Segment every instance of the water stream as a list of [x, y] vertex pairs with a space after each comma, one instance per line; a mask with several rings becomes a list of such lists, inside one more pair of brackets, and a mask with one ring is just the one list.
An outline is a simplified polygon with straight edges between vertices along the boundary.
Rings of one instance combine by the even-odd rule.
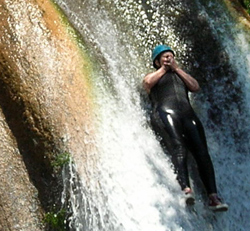
[[[222, 1], [167, 1], [118, 1], [56, 0], [72, 23], [82, 35], [92, 54], [97, 60], [94, 84], [96, 89], [96, 104], [99, 105], [96, 115], [98, 130], [95, 149], [87, 155], [87, 159], [76, 163], [64, 172], [72, 177], [65, 181], [65, 194], [69, 193], [69, 206], [72, 211], [70, 222], [71, 230], [88, 231], [117, 231], [218, 230], [246, 230], [249, 226], [249, 155], [249, 139], [250, 129], [248, 118], [250, 114], [249, 105], [249, 80], [250, 66], [248, 34], [235, 22], [227, 11]], [[147, 101], [141, 86], [142, 76], [150, 70], [150, 53], [153, 46], [163, 41], [168, 43], [176, 50], [180, 63], [196, 73], [198, 68], [202, 69], [203, 91], [196, 96], [192, 97], [192, 101], [206, 129], [209, 148], [215, 167], [219, 191], [230, 206], [230, 210], [224, 214], [214, 214], [207, 209], [203, 190], [199, 189], [200, 183], [194, 183], [197, 203], [191, 210], [186, 208], [168, 158], [162, 151], [149, 125], [146, 111]], [[214, 40], [218, 42], [221, 50], [221, 63], [211, 63], [205, 53], [203, 57], [205, 61], [199, 60], [191, 53], [196, 51], [195, 43], [202, 39], [202, 34], [193, 43], [192, 32], [196, 29], [191, 14], [196, 15], [199, 23], [206, 22]], [[181, 29], [178, 20], [181, 15], [191, 16], [187, 20], [190, 25]], [[221, 69], [220, 76], [216, 76], [214, 70]]]

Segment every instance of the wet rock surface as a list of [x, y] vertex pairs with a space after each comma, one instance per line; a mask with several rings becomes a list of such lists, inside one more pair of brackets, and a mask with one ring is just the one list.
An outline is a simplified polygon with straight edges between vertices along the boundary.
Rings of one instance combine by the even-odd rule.
[[60, 207], [62, 186], [60, 174], [55, 173], [51, 164], [60, 153], [67, 152], [77, 152], [79, 145], [81, 150], [86, 149], [86, 144], [81, 144], [84, 140], [84, 133], [80, 128], [87, 128], [91, 134], [91, 126], [89, 119], [91, 112], [91, 107], [88, 76], [91, 70], [84, 55], [77, 45], [74, 32], [60, 15], [58, 10], [50, 1], [30, 0], [10, 1], [0, 0], [0, 11], [1, 15], [0, 26], [1, 37], [0, 42], [0, 119], [1, 139], [0, 150], [1, 160], [0, 171], [1, 175], [0, 188], [0, 230], [20, 230], [35, 231], [44, 229], [42, 221], [45, 213], [54, 208]]

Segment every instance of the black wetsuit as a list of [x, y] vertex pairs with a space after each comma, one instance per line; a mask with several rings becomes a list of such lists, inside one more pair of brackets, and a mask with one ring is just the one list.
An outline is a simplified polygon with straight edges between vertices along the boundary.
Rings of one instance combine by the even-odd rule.
[[203, 127], [200, 121], [194, 112], [190, 104], [188, 96], [188, 90], [186, 86], [179, 76], [175, 72], [169, 71], [162, 76], [155, 86], [151, 90], [150, 97], [153, 107], [151, 118], [152, 127], [160, 138], [161, 143], [164, 148], [171, 156], [174, 167], [177, 174], [177, 179], [182, 189], [190, 187], [187, 164], [187, 156], [189, 150], [192, 153], [195, 160], [196, 160], [200, 175], [208, 194], [217, 192], [216, 187], [214, 171], [210, 156], [208, 152], [206, 140]]

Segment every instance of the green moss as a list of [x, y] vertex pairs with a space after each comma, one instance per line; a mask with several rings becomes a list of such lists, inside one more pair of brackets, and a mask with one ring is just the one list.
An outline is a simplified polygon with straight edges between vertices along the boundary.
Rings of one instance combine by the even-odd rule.
[[55, 1], [56, 0], [51, 0], [51, 2], [54, 6], [55, 10], [57, 11], [60, 16], [61, 21], [62, 25], [64, 25], [66, 30], [68, 34], [77, 45], [79, 49], [84, 60], [86, 60], [87, 66], [87, 68], [85, 65], [84, 72], [88, 71], [87, 75], [90, 76], [93, 71], [93, 67], [92, 64], [93, 60], [91, 60], [87, 47], [81, 35], [72, 24], [67, 17], [63, 11]]
[[69, 164], [69, 163], [71, 159], [70, 154], [67, 152], [63, 152], [65, 153], [62, 153], [56, 156], [55, 161], [54, 159], [51, 163], [52, 167], [56, 170], [58, 170], [64, 166], [64, 165]]
[[65, 221], [66, 211], [63, 209], [60, 210], [60, 211], [56, 213], [54, 212], [50, 212], [46, 213], [44, 218], [43, 222], [50, 227], [54, 231], [64, 231], [66, 230]]
[[[78, 49], [80, 55], [85, 62], [84, 63], [81, 68], [82, 72], [84, 75], [88, 85], [88, 89], [93, 89], [96, 75], [94, 73], [97, 68], [97, 63], [95, 59], [91, 54], [90, 56], [90, 50], [81, 34], [80, 33], [73, 25], [69, 20], [64, 12], [56, 2], [55, 0], [50, 0], [50, 1], [54, 7], [54, 8], [58, 13], [60, 17], [61, 23], [64, 26], [65, 30], [69, 36], [72, 40], [71, 41], [76, 44], [76, 46]], [[88, 91], [90, 98], [94, 98], [96, 96], [92, 93], [94, 92]]]
[[250, 16], [250, 0], [243, 0], [242, 3], [243, 1], [243, 5], [247, 11]]

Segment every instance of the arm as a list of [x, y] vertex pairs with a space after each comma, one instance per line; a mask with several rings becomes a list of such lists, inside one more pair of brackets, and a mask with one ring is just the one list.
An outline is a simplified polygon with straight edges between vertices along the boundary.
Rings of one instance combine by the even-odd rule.
[[196, 92], [200, 90], [200, 88], [199, 84], [196, 79], [195, 79], [190, 75], [188, 74], [184, 71], [178, 67], [174, 70], [177, 74], [183, 81], [186, 85], [188, 89], [192, 92]]
[[143, 85], [148, 94], [149, 94], [151, 89], [159, 80], [166, 72], [167, 70], [166, 66], [162, 66], [162, 67], [157, 70], [157, 71], [150, 73], [145, 76], [143, 81]]
[[190, 92], [196, 92], [200, 90], [200, 88], [199, 84], [196, 79], [195, 79], [190, 75], [185, 72], [185, 71], [178, 67], [178, 66], [174, 59], [173, 59], [169, 62], [169, 66], [172, 70], [172, 71], [176, 72], [176, 73], [183, 81], [186, 85]]

